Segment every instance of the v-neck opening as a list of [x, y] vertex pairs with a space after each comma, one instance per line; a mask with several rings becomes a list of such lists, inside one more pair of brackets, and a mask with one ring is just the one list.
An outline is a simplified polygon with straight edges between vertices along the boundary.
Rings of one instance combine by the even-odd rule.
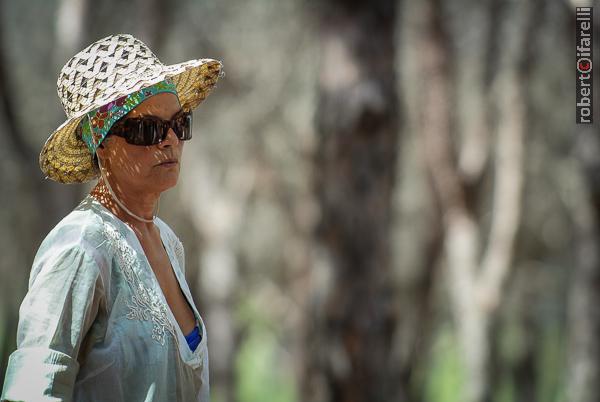
[[204, 340], [205, 333], [203, 326], [199, 321], [199, 316], [196, 315], [196, 312], [190, 300], [184, 291], [180, 281], [179, 276], [175, 271], [174, 264], [174, 260], [171, 255], [165, 244], [163, 233], [160, 227], [160, 223], [155, 223], [155, 224], [159, 231], [162, 245], [166, 252], [171, 266], [171, 269], [176, 279], [181, 292], [184, 296], [188, 304], [191, 309], [197, 324], [200, 324], [198, 328], [202, 330], [202, 340], [194, 352], [189, 347], [184, 333], [176, 319], [169, 304], [168, 303], [155, 273], [136, 234], [133, 229], [126, 225], [129, 229], [130, 235], [134, 237], [137, 242], [139, 247], [142, 252], [150, 273], [154, 280], [155, 286], [157, 286], [160, 291], [161, 295], [169, 316], [169, 318], [178, 333], [178, 338], [177, 342], [181, 353], [181, 348], [180, 342], [183, 338], [184, 345], [183, 348], [193, 356], [195, 356], [195, 352], [199, 350], [201, 345]]
[[[108, 213], [118, 221], [127, 229], [129, 235], [133, 238], [142, 254], [148, 268], [153, 279], [154, 284], [158, 289], [163, 302], [164, 303], [171, 323], [177, 333], [176, 340], [180, 351], [180, 355], [184, 353], [193, 357], [201, 348], [202, 343], [206, 341], [205, 326], [201, 317], [194, 307], [192, 302], [184, 290], [179, 277], [174, 266], [174, 260], [165, 243], [165, 235], [161, 229], [161, 222], [155, 221], [154, 223], [158, 230], [161, 243], [168, 257], [172, 272], [175, 276], [180, 291], [183, 295], [191, 309], [202, 336], [200, 343], [196, 349], [192, 351], [187, 343], [186, 336], [181, 328], [174, 315], [164, 293], [156, 275], [143, 248], [139, 239], [131, 227], [130, 227], [111, 211], [99, 202], [96, 198], [89, 194], [88, 196], [92, 203], [96, 203], [101, 208]], [[182, 339], [185, 343], [184, 347], [189, 353], [183, 352], [180, 344]], [[185, 361], [185, 356], [181, 356]]]
[[[174, 260], [171, 255], [165, 244], [162, 231], [159, 224], [154, 223], [159, 232], [159, 236], [161, 240], [161, 244], [167, 255], [171, 269], [171, 271], [175, 277], [179, 288], [180, 293], [184, 296], [185, 300], [193, 315], [195, 320], [194, 327], [199, 324], [198, 319], [190, 301], [184, 291], [180, 281], [179, 276], [175, 270], [173, 264]], [[148, 265], [154, 276], [155, 282], [160, 289], [163, 295], [163, 298], [173, 318], [175, 317], [171, 308], [167, 301], [166, 297], [161, 287], [155, 272], [152, 268], [150, 263], [144, 251], [144, 256]], [[180, 326], [176, 319], [175, 320], [176, 324], [185, 339], [186, 335]], [[134, 232], [134, 234], [140, 246], [143, 250], [141, 243], [137, 237]]]

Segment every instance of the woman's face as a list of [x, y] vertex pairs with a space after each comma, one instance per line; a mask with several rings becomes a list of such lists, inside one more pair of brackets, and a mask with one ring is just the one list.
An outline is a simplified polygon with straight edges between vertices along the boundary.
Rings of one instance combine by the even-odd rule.
[[[183, 141], [179, 140], [173, 130], [169, 129], [167, 137], [159, 144], [148, 146], [133, 145], [128, 143], [121, 137], [110, 135], [102, 142], [104, 148], [97, 148], [97, 155], [114, 189], [122, 193], [159, 193], [176, 185], [179, 176], [180, 162], [183, 149]], [[177, 96], [171, 93], [159, 93], [147, 99], [129, 112], [124, 118], [129, 118], [145, 116], [155, 116], [167, 121], [181, 110]], [[175, 163], [164, 163], [167, 161], [174, 161]]]

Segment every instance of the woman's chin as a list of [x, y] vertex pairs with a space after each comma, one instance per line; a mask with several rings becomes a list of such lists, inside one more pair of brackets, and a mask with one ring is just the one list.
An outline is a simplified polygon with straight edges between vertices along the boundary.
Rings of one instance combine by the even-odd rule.
[[153, 180], [154, 185], [157, 187], [160, 192], [165, 191], [177, 185], [178, 180], [179, 176], [179, 171], [177, 171], [165, 173], [156, 176], [156, 180]]

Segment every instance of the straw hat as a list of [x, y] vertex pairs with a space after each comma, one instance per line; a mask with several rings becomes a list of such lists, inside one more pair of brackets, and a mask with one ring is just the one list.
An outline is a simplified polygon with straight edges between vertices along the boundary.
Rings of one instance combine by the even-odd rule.
[[63, 183], [83, 183], [98, 177], [99, 172], [92, 162], [93, 157], [84, 141], [76, 135], [78, 125], [88, 113], [119, 98], [169, 78], [175, 85], [182, 109], [191, 110], [197, 107], [208, 95], [218, 80], [223, 74], [221, 62], [213, 59], [196, 59], [173, 65], [163, 65], [144, 43], [128, 34], [119, 34], [106, 37], [95, 42], [77, 54], [67, 62], [60, 72], [57, 83], [58, 94], [68, 119], [52, 133], [43, 146], [39, 158], [40, 168], [47, 178]]

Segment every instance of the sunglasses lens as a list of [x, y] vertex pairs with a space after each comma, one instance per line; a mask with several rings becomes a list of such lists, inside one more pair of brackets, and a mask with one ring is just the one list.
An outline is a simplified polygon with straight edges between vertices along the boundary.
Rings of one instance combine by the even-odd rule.
[[159, 143], [161, 138], [161, 127], [159, 127], [159, 122], [153, 119], [142, 119], [141, 129], [142, 133], [141, 136], [143, 139], [143, 145], [154, 145]]
[[177, 118], [174, 122], [175, 127], [175, 131], [177, 135], [180, 140], [187, 140], [191, 139], [192, 133], [191, 129], [192, 127], [192, 113], [186, 112]]

